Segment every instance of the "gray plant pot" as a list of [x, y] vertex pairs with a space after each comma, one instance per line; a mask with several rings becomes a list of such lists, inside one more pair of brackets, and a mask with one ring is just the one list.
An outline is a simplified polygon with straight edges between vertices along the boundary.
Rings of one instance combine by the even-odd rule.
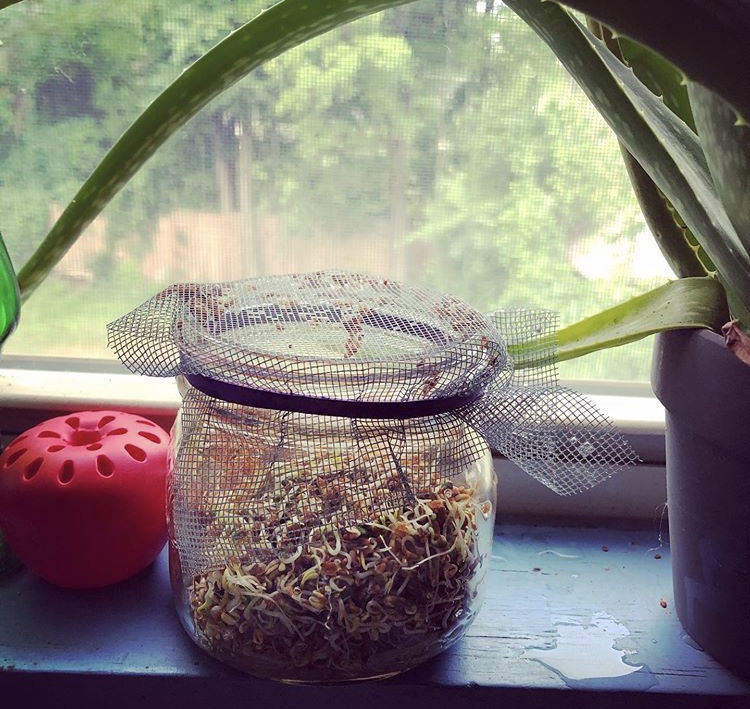
[[676, 612], [685, 630], [707, 653], [740, 675], [750, 678], [750, 477], [750, 366], [744, 365], [726, 349], [722, 338], [707, 330], [681, 330], [657, 335], [652, 374], [652, 389], [666, 409], [666, 451], [669, 530]]

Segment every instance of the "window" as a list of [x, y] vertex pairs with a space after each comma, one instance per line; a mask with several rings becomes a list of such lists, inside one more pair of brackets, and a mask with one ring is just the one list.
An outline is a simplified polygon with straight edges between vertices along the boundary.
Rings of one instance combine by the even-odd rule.
[[[24, 307], [20, 326], [3, 348], [4, 367], [33, 365], [51, 371], [98, 371], [115, 363], [106, 343], [105, 325], [169, 284], [182, 281], [210, 281], [321, 268], [359, 270], [429, 286], [460, 296], [484, 312], [503, 307], [542, 307], [557, 310], [564, 325], [664, 281], [670, 274], [652, 244], [624, 171], [615, 138], [547, 48], [503, 3], [471, 0], [420, 0], [353, 23], [280, 56], [222, 94], [171, 139], [100, 215]], [[97, 0], [22, 2], [4, 9], [0, 53], [0, 227], [15, 265], [19, 268], [108, 147], [164, 86], [214, 43], [265, 8], [266, 0], [133, 0], [103, 9]], [[649, 341], [561, 365], [563, 378], [604, 382], [629, 381], [643, 394], [650, 366]], [[658, 423], [659, 411], [644, 418]]]
[[[457, 294], [482, 310], [521, 305], [556, 309], [567, 324], [668, 276], [654, 254], [611, 133], [539, 39], [501, 3], [423, 0], [358, 21], [283, 55], [216, 99], [168, 144], [98, 218], [26, 306], [20, 327], [5, 348], [6, 354], [109, 358], [103, 326], [163, 287], [175, 281], [231, 279], [259, 274], [327, 268], [355, 269], [420, 283]], [[16, 266], [24, 261], [105, 150], [168, 81], [215, 42], [263, 8], [267, 2], [138, 0], [104, 14], [96, 0], [20, 3], [5, 10], [0, 63], [3, 108], [0, 120], [2, 230]], [[645, 380], [648, 369], [648, 345], [583, 360], [570, 368], [575, 377]]]

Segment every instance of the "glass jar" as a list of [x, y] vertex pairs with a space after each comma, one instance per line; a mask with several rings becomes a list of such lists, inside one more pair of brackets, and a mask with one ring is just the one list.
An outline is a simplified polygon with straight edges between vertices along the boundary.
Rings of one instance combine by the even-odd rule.
[[[110, 344], [128, 369], [152, 376], [177, 376], [183, 380], [183, 403], [173, 432], [168, 501], [172, 582], [181, 620], [191, 637], [210, 654], [250, 674], [288, 682], [342, 682], [386, 677], [407, 670], [459, 640], [477, 613], [491, 549], [496, 487], [489, 445], [562, 495], [587, 489], [633, 459], [632, 451], [585, 400], [556, 384], [554, 318], [547, 312], [511, 311], [485, 316], [451, 295], [361, 274], [322, 271], [208, 284], [174, 284], [108, 326]], [[511, 358], [509, 342], [520, 356], [520, 368]]]
[[387, 677], [408, 670], [445, 649], [462, 637], [481, 606], [482, 581], [489, 565], [495, 510], [496, 483], [490, 452], [481, 436], [467, 424], [449, 415], [421, 419], [373, 421], [245, 407], [210, 400], [189, 389], [173, 433], [173, 451], [170, 475], [170, 570], [175, 600], [183, 626], [196, 643], [215, 658], [252, 675], [292, 683], [336, 683]]

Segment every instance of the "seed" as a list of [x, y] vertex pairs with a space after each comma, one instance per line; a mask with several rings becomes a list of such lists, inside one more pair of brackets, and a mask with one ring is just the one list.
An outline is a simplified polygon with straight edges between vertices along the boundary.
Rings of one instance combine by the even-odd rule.
[[[266, 519], [253, 543], [275, 555], [265, 563], [246, 555], [222, 567], [197, 574], [191, 587], [195, 627], [212, 649], [251, 660], [256, 654], [273, 663], [314, 668], [337, 668], [356, 674], [362, 671], [363, 658], [373, 658], [388, 645], [403, 644], [405, 653], [410, 645], [443, 640], [443, 636], [465, 622], [474, 592], [467, 584], [481, 561], [476, 548], [476, 519], [487, 510], [459, 485], [440, 489], [438, 480], [412, 505], [371, 516], [371, 511], [352, 502], [345, 514], [368, 521], [342, 528], [320, 526], [307, 533], [302, 547], [296, 534], [305, 497], [313, 494], [310, 469], [300, 472], [295, 486], [299, 497], [280, 496], [279, 509], [284, 511], [283, 522], [263, 513], [260, 506], [247, 510], [247, 497], [243, 501], [245, 519]], [[231, 508], [225, 514], [230, 526], [250, 522], [237, 522]], [[229, 539], [233, 529], [216, 530], [218, 542], [222, 533]]]
[[324, 574], [328, 576], [332, 576], [336, 575], [339, 569], [339, 564], [332, 560], [328, 558], [321, 566], [321, 570]]

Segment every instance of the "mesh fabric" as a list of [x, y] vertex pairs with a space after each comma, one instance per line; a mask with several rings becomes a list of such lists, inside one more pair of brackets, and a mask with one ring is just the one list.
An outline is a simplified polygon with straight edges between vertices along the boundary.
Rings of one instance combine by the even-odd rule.
[[558, 385], [555, 358], [555, 315], [545, 311], [505, 311], [486, 316], [454, 297], [400, 283], [350, 273], [320, 272], [213, 284], [174, 284], [109, 326], [110, 345], [130, 370], [152, 376], [181, 376], [188, 382], [174, 442], [171, 499], [173, 523], [185, 562], [194, 569], [243, 553], [283, 555], [325, 529], [348, 527], [406, 505], [439, 486], [468, 478], [493, 447], [557, 493], [568, 495], [592, 487], [634, 460], [633, 450], [611, 424], [583, 397]]

